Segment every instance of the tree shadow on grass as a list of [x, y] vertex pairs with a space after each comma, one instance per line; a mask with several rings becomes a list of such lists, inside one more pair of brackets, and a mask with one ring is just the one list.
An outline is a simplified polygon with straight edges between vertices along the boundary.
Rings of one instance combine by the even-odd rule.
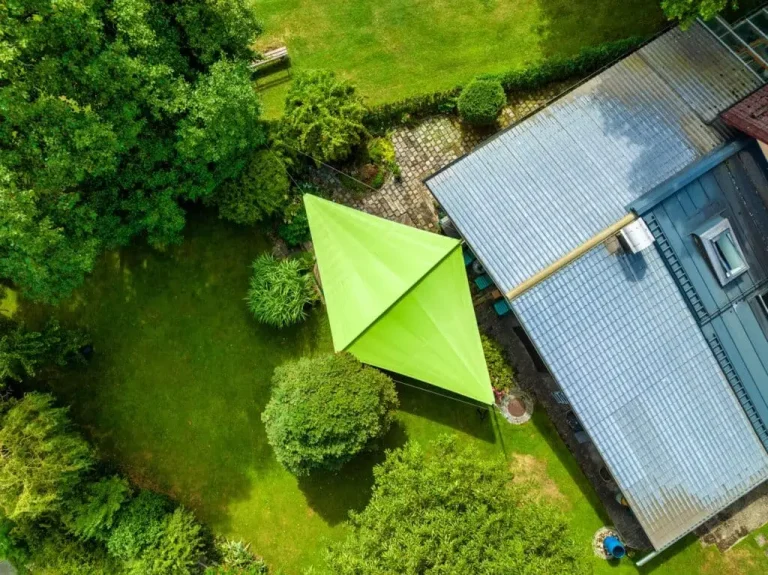
[[[473, 405], [470, 400], [443, 390], [438, 394], [425, 384], [417, 384], [409, 381], [403, 382], [398, 381], [397, 387], [400, 400], [400, 410], [411, 415], [426, 419], [457, 431], [462, 432], [489, 443], [496, 443], [496, 438], [492, 420], [486, 406]], [[400, 380], [405, 379], [401, 376], [396, 377]]]
[[383, 440], [379, 449], [358, 456], [337, 472], [319, 472], [307, 477], [299, 479], [299, 487], [306, 497], [307, 504], [329, 524], [333, 526], [346, 520], [350, 511], [362, 511], [369, 502], [374, 482], [373, 468], [385, 460], [386, 450], [395, 449], [403, 446], [407, 440], [405, 429], [397, 420]]

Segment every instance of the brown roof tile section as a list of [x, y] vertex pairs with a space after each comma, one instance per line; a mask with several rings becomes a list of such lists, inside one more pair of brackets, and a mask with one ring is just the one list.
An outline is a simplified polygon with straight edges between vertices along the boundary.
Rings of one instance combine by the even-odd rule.
[[722, 113], [721, 117], [728, 125], [741, 131], [748, 135], [765, 143], [768, 143], [768, 84], [753, 93], [729, 109]]

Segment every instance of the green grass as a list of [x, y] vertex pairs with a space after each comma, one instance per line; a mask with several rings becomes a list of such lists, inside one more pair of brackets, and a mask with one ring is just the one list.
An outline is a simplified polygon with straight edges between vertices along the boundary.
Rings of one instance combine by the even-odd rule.
[[[550, 57], [576, 54], [583, 47], [636, 35], [648, 35], [665, 24], [657, 0], [442, 0], [254, 0], [256, 12], [264, 23], [265, 32], [256, 45], [262, 49], [287, 44], [294, 71], [319, 68], [332, 70], [353, 82], [371, 104], [392, 101], [415, 95], [453, 87], [466, 82], [479, 73], [493, 73], [526, 66]], [[280, 115], [288, 84], [283, 83], [262, 91], [268, 116]], [[282, 71], [262, 79], [261, 83], [287, 77]]]
[[[382, 457], [380, 453], [359, 458], [339, 474], [298, 481], [279, 466], [266, 442], [260, 415], [268, 399], [270, 374], [275, 366], [291, 358], [331, 350], [330, 336], [323, 309], [318, 309], [307, 322], [294, 329], [278, 331], [260, 326], [249, 317], [244, 300], [252, 259], [269, 245], [256, 231], [231, 226], [205, 215], [192, 216], [184, 244], [163, 254], [141, 247], [105, 255], [84, 289], [54, 312], [68, 324], [79, 324], [91, 332], [96, 351], [90, 365], [47, 379], [57, 395], [71, 405], [74, 417], [108, 460], [113, 461], [138, 484], [166, 492], [192, 508], [219, 533], [251, 541], [254, 549], [287, 575], [299, 575], [304, 568], [318, 561], [327, 542], [344, 535], [347, 511], [365, 506], [372, 482], [372, 465]], [[536, 411], [532, 422], [519, 428], [489, 419], [481, 421], [471, 406], [400, 386], [401, 408], [396, 426], [386, 439], [391, 448], [409, 439], [426, 442], [444, 432], [457, 434], [461, 441], [478, 447], [483, 456], [510, 459], [526, 454], [532, 478], [543, 485], [542, 493], [568, 512], [577, 538], [588, 549], [593, 533], [607, 521], [591, 487], [542, 411]], [[663, 574], [759, 574], [768, 569], [768, 560], [750, 539], [725, 556], [690, 539], [670, 551], [644, 572]], [[595, 573], [637, 574], [629, 561], [614, 567], [594, 558]], [[32, 322], [39, 321], [49, 310], [22, 304], [22, 314]]]

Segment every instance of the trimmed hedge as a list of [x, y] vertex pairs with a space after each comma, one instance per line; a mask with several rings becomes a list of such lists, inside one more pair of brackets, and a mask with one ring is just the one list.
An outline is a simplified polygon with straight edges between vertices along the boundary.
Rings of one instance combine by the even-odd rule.
[[[538, 65], [523, 69], [518, 69], [495, 75], [489, 74], [478, 76], [482, 78], [494, 78], [500, 81], [506, 93], [537, 89], [550, 83], [585, 77], [631, 52], [645, 42], [647, 38], [631, 37], [626, 39], [604, 43], [600, 45], [583, 49], [576, 56], [550, 59]], [[431, 93], [373, 107], [369, 109], [363, 120], [370, 133], [381, 134], [394, 127], [408, 124], [419, 118], [435, 115], [455, 112], [457, 99], [461, 92], [462, 86]]]
[[462, 90], [457, 103], [459, 114], [462, 120], [474, 125], [481, 126], [491, 125], [495, 123], [501, 110], [506, 102], [505, 92], [501, 84], [497, 79], [489, 78], [478, 78], [473, 80]]

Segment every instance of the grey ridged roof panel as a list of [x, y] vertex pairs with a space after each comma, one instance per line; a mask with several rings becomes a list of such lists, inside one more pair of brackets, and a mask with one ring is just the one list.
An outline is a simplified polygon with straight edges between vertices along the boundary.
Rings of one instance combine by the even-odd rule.
[[768, 456], [732, 391], [677, 286], [654, 247], [634, 256], [612, 255], [601, 245], [512, 302], [513, 309], [545, 360], [655, 548], [665, 548], [768, 478]]
[[[513, 127], [429, 179], [426, 183], [501, 289], [507, 292], [624, 216], [628, 204], [724, 142], [723, 128], [704, 123], [696, 110], [723, 109], [735, 102], [741, 89], [745, 96], [750, 90], [742, 70], [731, 65], [724, 66], [721, 76], [689, 70], [685, 79], [669, 84], [664, 78], [666, 65], [677, 74], [686, 58], [672, 58], [672, 53], [706, 47], [712, 57], [729, 63], [730, 53], [697, 23], [688, 32], [669, 32], [564, 96], [540, 112]], [[696, 94], [695, 107], [688, 105], [680, 95]], [[733, 100], [723, 95], [722, 86], [732, 86]]]
[[679, 96], [690, 105], [705, 122], [710, 122], [716, 119], [720, 113], [761, 85], [756, 75], [720, 45], [702, 25], [698, 24], [685, 33], [677, 27], [664, 35], [665, 42], [653, 42], [639, 51], [640, 55]]

